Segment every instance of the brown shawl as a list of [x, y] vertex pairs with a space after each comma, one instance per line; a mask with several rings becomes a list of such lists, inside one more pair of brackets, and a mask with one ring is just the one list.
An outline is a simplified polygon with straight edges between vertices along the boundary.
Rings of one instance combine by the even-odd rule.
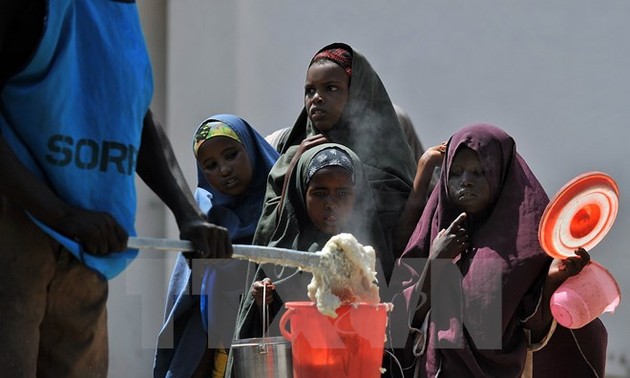
[[[472, 246], [457, 262], [462, 278], [461, 285], [457, 285], [452, 295], [432, 296], [427, 348], [422, 358], [420, 369], [421, 376], [435, 376], [440, 370], [440, 377], [519, 377], [525, 364], [527, 341], [521, 322], [535, 307], [550, 260], [538, 244], [537, 231], [540, 218], [549, 200], [544, 190], [525, 162], [516, 151], [514, 140], [501, 129], [488, 125], [473, 125], [455, 133], [449, 140], [440, 178], [408, 244], [403, 257], [427, 257], [431, 242], [440, 230], [448, 227], [461, 211], [451, 204], [447, 189], [448, 176], [455, 153], [464, 145], [477, 153], [485, 171], [494, 201], [481, 217], [468, 217], [466, 226]], [[448, 282], [437, 282], [448, 287]], [[443, 295], [447, 290], [437, 291]], [[492, 337], [500, 341], [493, 343]], [[433, 276], [432, 287], [436, 282]]]

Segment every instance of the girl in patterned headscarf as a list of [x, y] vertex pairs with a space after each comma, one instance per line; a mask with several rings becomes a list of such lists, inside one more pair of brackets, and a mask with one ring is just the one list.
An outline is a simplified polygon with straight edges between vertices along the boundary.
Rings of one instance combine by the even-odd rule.
[[[165, 322], [160, 333], [154, 369], [154, 377], [175, 376], [193, 376], [194, 372], [223, 377], [227, 358], [226, 351], [232, 339], [239, 295], [244, 291], [243, 287], [230, 287], [229, 282], [241, 282], [246, 275], [246, 263], [233, 260], [224, 265], [214, 264], [208, 265], [203, 271], [203, 279], [191, 279], [194, 273], [183, 253], [179, 255], [175, 266], [168, 290]], [[194, 195], [197, 203], [210, 222], [227, 228], [233, 244], [250, 244], [261, 212], [267, 174], [279, 156], [276, 150], [264, 140], [262, 136], [243, 119], [230, 114], [219, 114], [206, 119], [196, 130], [193, 140], [193, 152], [198, 164], [198, 184]], [[236, 298], [233, 311], [229, 312], [229, 304]], [[191, 286], [202, 280], [200, 288]], [[226, 348], [216, 348], [220, 343]]]
[[[352, 233], [362, 245], [373, 245], [370, 230], [379, 226], [371, 196], [367, 195], [369, 189], [361, 162], [353, 151], [342, 145], [331, 143], [326, 143], [312, 148], [301, 155], [280, 205], [281, 209], [278, 225], [270, 238], [269, 246], [309, 251], [321, 250], [330, 237], [342, 232]], [[278, 319], [283, 303], [290, 301], [309, 301], [306, 288], [312, 277], [310, 273], [264, 264], [264, 273], [258, 272], [253, 290], [244, 298], [239, 315], [236, 336], [242, 339], [262, 336], [262, 324], [259, 312], [262, 307], [262, 285], [273, 286], [272, 281], [282, 280], [281, 298], [275, 290], [267, 291], [270, 314]], [[277, 326], [272, 325], [269, 331], [273, 334], [280, 334]], [[269, 277], [265, 283], [262, 278]]]
[[[271, 238], [269, 245], [310, 251], [320, 250], [330, 237], [342, 232], [362, 232], [357, 226], [364, 223], [362, 218], [368, 214], [365, 203], [371, 199], [365, 195], [366, 190], [364, 173], [358, 157], [349, 149], [337, 144], [324, 144], [313, 148], [301, 156], [281, 204], [282, 208], [277, 228]], [[357, 238], [365, 243], [371, 243], [369, 239], [359, 237], [357, 233]]]

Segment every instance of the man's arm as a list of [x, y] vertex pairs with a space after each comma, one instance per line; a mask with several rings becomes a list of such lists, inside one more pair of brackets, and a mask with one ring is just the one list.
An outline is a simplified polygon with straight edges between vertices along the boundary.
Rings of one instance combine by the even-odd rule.
[[202, 257], [221, 258], [231, 257], [232, 251], [232, 246], [226, 229], [207, 222], [205, 218], [198, 208], [175, 156], [168, 138], [161, 127], [155, 121], [152, 113], [149, 109], [144, 119], [141, 146], [139, 152], [136, 172], [148, 186], [169, 208], [173, 212], [180, 231], [180, 239], [192, 240]]

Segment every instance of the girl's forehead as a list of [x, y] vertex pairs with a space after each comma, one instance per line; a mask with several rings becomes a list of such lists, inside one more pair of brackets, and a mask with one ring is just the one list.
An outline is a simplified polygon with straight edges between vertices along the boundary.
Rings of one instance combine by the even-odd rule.
[[455, 159], [459, 158], [462, 159], [468, 159], [479, 158], [479, 154], [478, 156], [476, 151], [469, 147], [462, 145], [455, 153]]
[[235, 148], [240, 149], [244, 149], [244, 146], [239, 142], [229, 137], [223, 136], [215, 136], [205, 140], [199, 147], [198, 150], [198, 157], [201, 158], [204, 156], [217, 156], [222, 154], [226, 150]]
[[323, 167], [314, 172], [311, 178], [310, 183], [314, 180], [323, 180], [348, 183], [354, 185], [353, 174], [345, 168], [341, 166], [336, 165], [332, 165]]
[[462, 144], [457, 150], [453, 158], [453, 163], [457, 162], [459, 163], [463, 162], [467, 162], [480, 161], [479, 156], [476, 151]]
[[337, 177], [351, 177], [352, 173], [346, 168], [342, 166], [338, 165], [328, 165], [330, 166], [325, 166], [317, 170], [314, 174], [315, 175]]
[[342, 67], [335, 63], [329, 60], [323, 59], [315, 62], [308, 68], [307, 73], [307, 78], [314, 80], [321, 80], [333, 78], [341, 80], [341, 79], [345, 80], [349, 78], [346, 73]]

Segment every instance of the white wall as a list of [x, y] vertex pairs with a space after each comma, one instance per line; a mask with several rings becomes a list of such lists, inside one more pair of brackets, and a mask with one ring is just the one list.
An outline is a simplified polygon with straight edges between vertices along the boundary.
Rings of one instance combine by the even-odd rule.
[[[153, 14], [166, 14], [162, 40], [149, 40], [152, 51], [167, 47], [153, 61], [164, 69], [163, 87], [156, 87], [156, 95], [164, 97], [163, 116], [191, 187], [195, 185], [194, 164], [190, 150], [190, 137], [196, 125], [208, 115], [227, 111], [241, 115], [263, 133], [292, 124], [301, 107], [305, 68], [314, 51], [333, 41], [346, 42], [365, 54], [379, 73], [393, 100], [408, 111], [425, 146], [439, 143], [461, 127], [476, 122], [489, 122], [501, 127], [516, 138], [518, 148], [551, 196], [572, 177], [591, 170], [602, 170], [616, 179], [621, 191], [621, 207], [615, 224], [605, 239], [591, 251], [593, 258], [609, 268], [625, 291], [630, 291], [630, 275], [625, 274], [628, 238], [625, 233], [630, 223], [630, 172], [628, 147], [630, 111], [630, 52], [627, 41], [630, 36], [630, 3], [625, 0], [531, 0], [522, 2], [499, 0], [322, 0], [314, 2], [283, 0], [265, 1], [247, 0], [142, 0], [143, 20], [155, 20]], [[120, 351], [112, 356], [112, 377], [118, 377], [118, 367], [141, 372], [132, 376], [149, 376], [151, 352], [138, 347], [133, 330], [145, 327], [147, 334], [157, 320], [140, 322], [138, 313], [112, 323], [112, 350]], [[630, 360], [630, 309], [625, 299], [615, 314], [601, 316], [609, 331], [608, 374], [630, 375], [630, 367], [623, 359]], [[141, 287], [112, 293], [109, 314], [119, 320], [117, 303], [135, 301], [130, 292], [152, 297], [157, 309], [164, 285], [164, 273], [144, 276]], [[165, 235], [177, 236], [171, 217], [167, 214]], [[123, 355], [138, 356], [133, 361]], [[136, 261], [132, 266], [149, 264]]]

